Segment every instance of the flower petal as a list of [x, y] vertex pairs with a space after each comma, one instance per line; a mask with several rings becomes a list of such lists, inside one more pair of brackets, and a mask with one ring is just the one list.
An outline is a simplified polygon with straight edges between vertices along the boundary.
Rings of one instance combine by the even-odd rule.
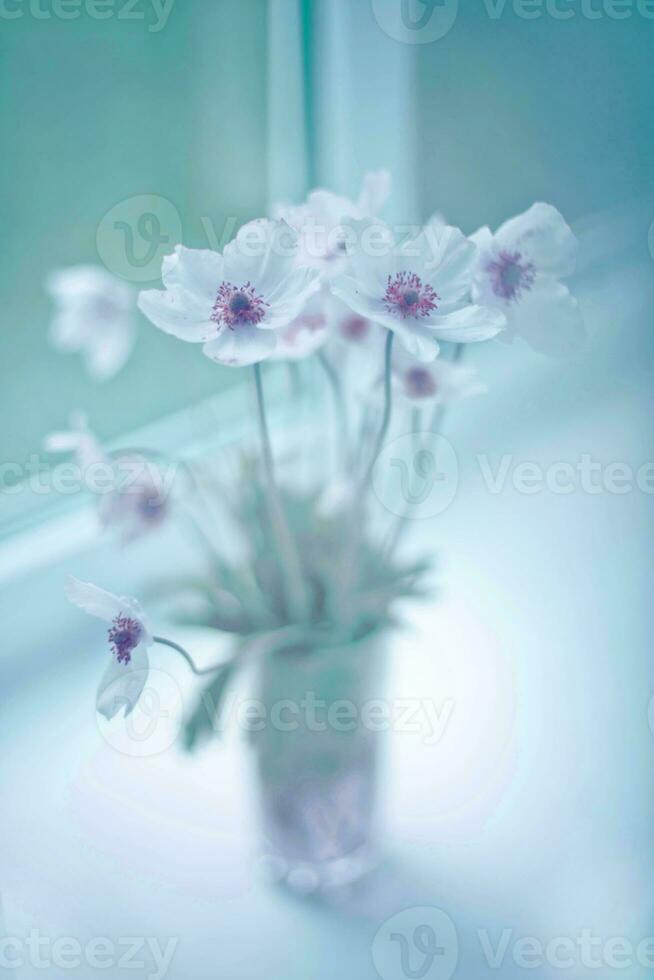
[[306, 267], [295, 268], [270, 291], [266, 297], [270, 307], [265, 318], [258, 326], [262, 329], [277, 329], [286, 326], [299, 315], [305, 305], [318, 291], [320, 287], [320, 273], [315, 269]]
[[567, 277], [574, 272], [578, 248], [578, 241], [558, 210], [551, 205], [540, 202], [535, 204], [525, 212], [505, 222], [497, 231], [495, 236], [498, 243], [502, 249], [520, 252], [534, 262], [540, 274], [557, 278]]
[[207, 342], [216, 331], [216, 325], [210, 320], [211, 306], [202, 307], [189, 294], [177, 288], [165, 290], [146, 290], [139, 293], [138, 306], [142, 313], [156, 326], [165, 332], [187, 342], [196, 343]]
[[392, 329], [408, 354], [417, 360], [423, 362], [431, 362], [438, 356], [440, 348], [434, 331], [414, 323], [407, 327], [407, 322], [397, 318], [389, 329]]
[[477, 252], [474, 243], [467, 239], [459, 229], [451, 226], [442, 226], [432, 224], [425, 227], [420, 237], [428, 248], [425, 254], [424, 277], [435, 289], [444, 304], [458, 301], [469, 292]]
[[84, 359], [89, 374], [98, 381], [108, 380], [116, 375], [127, 361], [133, 349], [135, 341], [135, 335], [131, 322], [125, 321], [121, 324], [116, 324], [113, 329], [106, 329], [104, 334], [96, 333], [88, 337], [84, 347]]
[[274, 350], [277, 342], [275, 332], [271, 330], [263, 330], [251, 324], [242, 324], [232, 329], [223, 327], [217, 336], [203, 346], [203, 352], [206, 356], [218, 363], [228, 366], [248, 366], [259, 362], [270, 356]]
[[86, 612], [103, 620], [110, 622], [124, 609], [123, 599], [91, 583], [85, 583], [69, 575], [65, 588], [66, 597], [74, 604]]
[[49, 339], [54, 348], [67, 352], [74, 352], [79, 350], [92, 332], [93, 327], [89, 323], [87, 318], [79, 316], [77, 312], [67, 310], [54, 316], [49, 326]]
[[298, 316], [293, 319], [288, 326], [277, 331], [277, 345], [272, 354], [273, 360], [300, 360], [312, 354], [326, 342], [328, 335], [328, 319], [326, 309], [327, 296], [322, 292], [311, 297], [302, 309]]
[[65, 592], [69, 600], [87, 613], [110, 623], [118, 615], [127, 615], [140, 623], [143, 629], [142, 645], [149, 646], [153, 641], [149, 620], [138, 601], [132, 597], [124, 596], [118, 596], [91, 583], [82, 582], [73, 576], [69, 576], [65, 588]]
[[224, 259], [219, 253], [205, 249], [191, 249], [177, 244], [173, 253], [164, 258], [162, 269], [162, 281], [167, 288], [178, 287], [194, 296], [202, 305], [211, 307], [224, 277]]
[[143, 644], [139, 644], [131, 653], [131, 659], [129, 664], [119, 663], [113, 656], [99, 684], [96, 702], [96, 708], [108, 721], [124, 708], [124, 715], [129, 715], [133, 710], [147, 682], [149, 667], [148, 655]]
[[280, 220], [257, 219], [248, 223], [241, 228], [235, 238], [224, 249], [224, 279], [239, 287], [248, 282], [268, 301], [268, 294], [274, 290], [280, 281], [286, 277], [294, 267], [298, 248], [298, 236], [296, 231], [284, 221]]
[[436, 336], [443, 340], [463, 343], [484, 341], [496, 336], [506, 325], [506, 318], [501, 310], [473, 305], [468, 305], [462, 308], [443, 315], [434, 314], [425, 321], [433, 330]]
[[114, 276], [101, 266], [85, 265], [78, 265], [53, 271], [46, 280], [46, 289], [52, 297], [63, 304], [68, 304], [72, 302], [84, 302], [100, 294], [110, 296], [117, 302], [120, 301], [126, 307], [131, 301], [132, 291], [126, 283]]
[[577, 302], [564, 285], [552, 279], [542, 279], [537, 282], [532, 290], [508, 312], [508, 324], [507, 333], [510, 337], [520, 336], [535, 350], [553, 357], [565, 357], [576, 353], [583, 348], [586, 336], [582, 316]]

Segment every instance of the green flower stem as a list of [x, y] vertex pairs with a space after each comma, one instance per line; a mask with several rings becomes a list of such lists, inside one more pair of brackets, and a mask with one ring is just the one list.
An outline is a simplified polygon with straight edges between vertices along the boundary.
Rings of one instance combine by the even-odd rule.
[[302, 575], [301, 565], [295, 542], [288, 526], [275, 477], [271, 443], [266, 414], [260, 364], [254, 364], [254, 374], [257, 404], [257, 412], [267, 490], [266, 497], [272, 529], [285, 579], [289, 615], [297, 622], [305, 620], [308, 615], [308, 599]]
[[333, 365], [324, 352], [322, 350], [317, 353], [317, 359], [325, 373], [332, 392], [338, 423], [340, 434], [342, 456], [345, 464], [348, 458], [349, 448], [349, 431], [347, 413], [344, 399], [342, 386], [337, 372]]
[[[408, 527], [411, 509], [411, 505], [407, 504], [404, 513], [398, 517], [388, 537], [384, 552], [389, 558], [397, 547], [404, 533]], [[429, 424], [428, 432], [440, 433], [447, 413], [447, 405], [441, 404], [436, 407]], [[422, 441], [416, 425], [416, 414], [419, 410], [414, 409], [412, 416], [412, 429], [414, 437], [413, 446], [414, 456], [421, 447]], [[450, 359], [452, 363], [460, 362], [463, 358], [466, 344], [462, 343], [457, 343]]]
[[393, 331], [387, 331], [384, 362], [384, 405], [382, 421], [369, 464], [362, 482], [361, 490], [365, 491], [371, 481], [373, 470], [379, 454], [383, 447], [390, 423], [392, 407], [392, 386], [391, 382], [392, 366], [392, 350], [394, 335]]
[[222, 669], [226, 665], [223, 663], [211, 667], [202, 669], [198, 668], [189, 653], [180, 645], [163, 637], [158, 636], [154, 636], [153, 641], [158, 644], [168, 647], [172, 649], [182, 656], [196, 676], [201, 676], [212, 673]]

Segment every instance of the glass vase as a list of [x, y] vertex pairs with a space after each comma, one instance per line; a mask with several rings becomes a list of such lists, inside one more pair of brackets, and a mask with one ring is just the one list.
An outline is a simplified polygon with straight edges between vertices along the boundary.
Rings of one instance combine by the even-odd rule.
[[374, 865], [375, 792], [380, 738], [379, 707], [385, 677], [384, 632], [376, 630], [361, 641], [338, 647], [307, 652], [280, 651], [258, 665], [258, 698], [265, 707], [265, 723], [253, 735], [257, 780], [262, 816], [265, 853], [275, 877], [298, 891], [313, 892], [345, 885], [357, 880]]

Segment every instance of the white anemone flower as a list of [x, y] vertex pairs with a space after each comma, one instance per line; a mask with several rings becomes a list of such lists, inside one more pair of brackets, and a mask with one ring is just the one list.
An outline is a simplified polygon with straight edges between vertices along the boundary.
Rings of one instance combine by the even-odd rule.
[[140, 292], [139, 307], [155, 326], [183, 341], [203, 344], [203, 353], [212, 360], [227, 366], [243, 366], [255, 364], [269, 357], [277, 346], [277, 332], [290, 324], [299, 314], [309, 298], [319, 288], [318, 275], [314, 270], [296, 267], [297, 233], [284, 222], [259, 219], [242, 227], [234, 240], [227, 245], [222, 254], [209, 250], [189, 249], [179, 245], [163, 260], [162, 277], [165, 291], [151, 290]]
[[396, 348], [393, 355], [393, 375], [397, 390], [417, 408], [423, 405], [446, 405], [463, 398], [485, 393], [488, 387], [477, 380], [477, 369], [454, 363], [440, 356], [430, 363], [419, 362], [408, 356], [401, 348]]
[[445, 225], [427, 225], [416, 237], [397, 240], [389, 227], [380, 221], [352, 222], [356, 242], [348, 250], [348, 272], [333, 281], [332, 290], [357, 314], [394, 332], [410, 355], [423, 362], [433, 361], [439, 351], [438, 339], [462, 343], [482, 341], [495, 336], [504, 327], [505, 319], [501, 310], [487, 308], [471, 303], [470, 289], [477, 248], [458, 229]]
[[89, 265], [81, 265], [55, 271], [48, 279], [45, 286], [55, 303], [56, 311], [50, 325], [50, 343], [60, 351], [80, 353], [90, 375], [97, 380], [107, 380], [115, 376], [127, 361], [135, 343], [135, 293], [129, 286], [103, 268]]
[[360, 193], [356, 201], [322, 188], [313, 190], [301, 205], [279, 204], [273, 210], [275, 217], [282, 219], [298, 231], [300, 238], [300, 249], [298, 259], [300, 264], [315, 267], [327, 279], [342, 273], [346, 265], [346, 248], [344, 222], [375, 217], [379, 214], [391, 192], [391, 176], [386, 170], [365, 173]]
[[137, 600], [129, 597], [119, 597], [90, 583], [85, 583], [71, 576], [67, 582], [66, 593], [69, 600], [89, 614], [109, 623], [107, 638], [110, 650], [110, 662], [99, 684], [96, 703], [98, 712], [108, 719], [112, 718], [124, 707], [126, 716], [132, 712], [146, 684], [149, 669], [148, 648], [155, 642], [148, 619]]
[[582, 348], [585, 337], [583, 322], [576, 300], [561, 281], [574, 273], [578, 244], [577, 239], [556, 208], [546, 203], [537, 203], [524, 213], [507, 221], [493, 235], [488, 227], [483, 227], [471, 237], [479, 248], [473, 284], [474, 301], [502, 311], [506, 318], [507, 328], [501, 339], [511, 342], [516, 336], [521, 337], [535, 350], [554, 356], [564, 356]]
[[98, 494], [97, 514], [102, 529], [117, 529], [125, 543], [159, 527], [170, 514], [169, 495], [172, 482], [159, 467], [139, 453], [128, 452], [108, 454], [89, 427], [87, 417], [82, 413], [75, 413], [71, 416], [69, 429], [51, 432], [44, 440], [44, 450], [51, 453], [72, 453], [80, 472], [80, 483]]
[[43, 447], [47, 453], [72, 453], [77, 464], [83, 470], [97, 463], [104, 464], [108, 463], [108, 458], [98, 439], [89, 427], [87, 415], [81, 412], [76, 412], [71, 414], [69, 422], [69, 429], [53, 431], [45, 437]]
[[313, 354], [324, 345], [328, 337], [328, 322], [326, 306], [331, 297], [325, 294], [324, 290], [320, 290], [311, 297], [300, 313], [289, 325], [278, 332], [277, 337], [277, 345], [271, 356], [273, 360], [299, 361]]

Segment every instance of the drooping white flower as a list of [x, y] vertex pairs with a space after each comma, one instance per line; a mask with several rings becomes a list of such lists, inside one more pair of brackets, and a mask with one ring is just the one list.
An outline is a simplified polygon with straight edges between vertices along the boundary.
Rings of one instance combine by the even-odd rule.
[[391, 177], [387, 171], [366, 172], [358, 199], [355, 201], [322, 188], [313, 190], [301, 205], [278, 204], [273, 211], [275, 217], [282, 219], [298, 231], [300, 239], [299, 263], [317, 268], [326, 279], [343, 273], [346, 262], [345, 221], [376, 217], [380, 212], [391, 192]]
[[44, 449], [51, 453], [72, 453], [80, 472], [80, 484], [97, 495], [97, 515], [101, 526], [106, 529], [117, 529], [125, 543], [160, 526], [168, 516], [170, 511], [168, 496], [170, 489], [160, 468], [140, 454], [132, 452], [107, 453], [88, 425], [87, 417], [81, 413], [71, 415], [70, 429], [52, 432], [44, 439]]
[[99, 684], [96, 703], [97, 710], [109, 720], [124, 707], [126, 716], [132, 712], [146, 684], [149, 668], [148, 649], [154, 641], [148, 619], [137, 600], [129, 597], [119, 597], [90, 583], [85, 583], [71, 576], [66, 584], [66, 595], [70, 601], [89, 614], [110, 624], [107, 634], [110, 656], [110, 662]]
[[87, 416], [79, 411], [70, 415], [69, 429], [53, 431], [45, 437], [43, 445], [46, 452], [53, 453], [72, 453], [80, 468], [85, 469], [97, 463], [108, 463], [108, 458], [98, 439], [90, 429]]
[[273, 360], [299, 361], [313, 354], [325, 344], [328, 336], [328, 321], [326, 309], [330, 297], [322, 289], [310, 298], [298, 316], [286, 327], [277, 332], [277, 344], [271, 356]]
[[141, 454], [129, 452], [118, 453], [111, 456], [111, 462], [115, 475], [115, 487], [112, 493], [103, 498], [99, 513], [101, 523], [108, 528], [116, 528], [125, 543], [157, 529], [169, 518], [171, 511], [171, 485], [176, 473], [171, 471], [172, 478], [170, 482], [161, 468]]
[[444, 405], [460, 399], [483, 393], [487, 390], [486, 386], [478, 381], [476, 369], [453, 363], [441, 356], [428, 363], [418, 362], [400, 348], [395, 348], [393, 355], [393, 375], [398, 391], [417, 407], [428, 404], [435, 405]]
[[505, 222], [493, 235], [488, 227], [483, 227], [471, 237], [479, 247], [473, 284], [473, 297], [476, 302], [502, 311], [506, 318], [506, 330], [500, 339], [510, 342], [517, 336], [522, 337], [533, 349], [554, 356], [563, 356], [573, 352], [583, 345], [585, 334], [582, 318], [576, 300], [561, 281], [574, 273], [578, 244], [577, 239], [556, 208], [545, 203], [535, 203], [529, 210]]
[[140, 292], [139, 307], [155, 326], [184, 341], [203, 344], [203, 353], [216, 362], [231, 366], [251, 365], [269, 357], [277, 346], [277, 331], [286, 327], [298, 316], [310, 297], [318, 288], [318, 274], [313, 270], [296, 267], [297, 233], [284, 222], [261, 219], [243, 226], [222, 254], [208, 250], [187, 249], [179, 244], [172, 254], [164, 258], [162, 272], [164, 291], [152, 290]]
[[80, 353], [90, 375], [97, 380], [108, 380], [122, 368], [131, 353], [135, 339], [135, 321], [136, 299], [134, 291], [126, 284], [101, 267], [80, 265], [53, 272], [47, 279], [46, 288], [56, 304], [56, 311], [50, 325], [50, 340], [53, 346], [62, 351]]
[[355, 313], [396, 333], [409, 354], [421, 361], [432, 361], [439, 352], [438, 339], [465, 343], [485, 340], [494, 336], [503, 328], [505, 320], [502, 311], [473, 304], [470, 299], [470, 288], [476, 253], [475, 247], [458, 229], [445, 225], [428, 225], [414, 238], [397, 240], [389, 227], [380, 221], [353, 222], [356, 242], [349, 250], [347, 273], [334, 280], [332, 289]]

